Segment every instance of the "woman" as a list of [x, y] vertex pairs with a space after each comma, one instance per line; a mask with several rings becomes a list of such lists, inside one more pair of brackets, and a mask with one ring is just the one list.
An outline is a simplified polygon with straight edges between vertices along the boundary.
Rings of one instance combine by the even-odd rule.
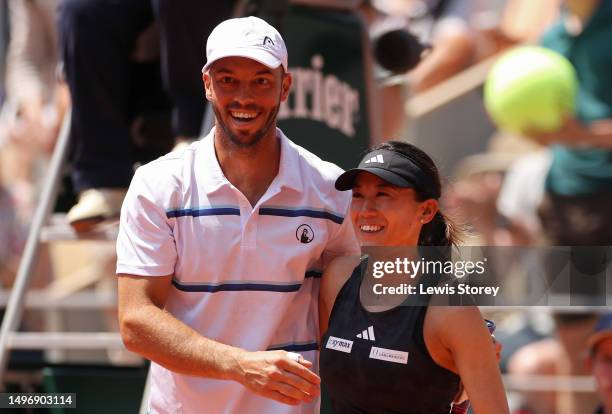
[[[372, 307], [365, 302], [364, 275], [368, 258], [342, 257], [330, 263], [322, 278], [320, 302], [321, 331], [323, 335], [320, 359], [320, 373], [336, 413], [400, 413], [437, 414], [448, 413], [462, 383], [470, 397], [475, 414], [501, 414], [509, 412], [491, 339], [477, 307], [415, 306], [401, 306], [393, 305]], [[342, 174], [336, 182], [336, 188], [342, 191], [352, 189], [351, 218], [361, 246], [453, 246], [456, 241], [455, 231], [439, 209], [438, 201], [441, 191], [439, 175], [435, 163], [424, 152], [409, 144], [391, 141], [380, 145], [365, 156], [359, 166]]]

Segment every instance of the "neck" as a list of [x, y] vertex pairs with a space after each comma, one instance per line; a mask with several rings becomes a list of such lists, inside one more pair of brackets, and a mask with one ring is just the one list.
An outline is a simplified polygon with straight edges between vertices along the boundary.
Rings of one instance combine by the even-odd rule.
[[274, 125], [262, 139], [252, 146], [248, 147], [241, 147], [237, 145], [226, 135], [221, 127], [216, 126], [214, 138], [215, 152], [221, 169], [228, 181], [241, 191], [254, 207], [278, 173], [280, 161], [280, 140], [276, 135], [276, 126]]

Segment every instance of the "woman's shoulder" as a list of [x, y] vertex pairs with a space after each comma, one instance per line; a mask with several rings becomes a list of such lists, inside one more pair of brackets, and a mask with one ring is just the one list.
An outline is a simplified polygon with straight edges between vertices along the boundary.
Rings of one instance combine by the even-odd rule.
[[459, 324], [460, 325], [478, 323], [482, 322], [483, 318], [477, 306], [429, 306], [427, 313], [427, 318], [429, 322], [435, 325]]
[[477, 332], [487, 333], [483, 316], [477, 306], [430, 306], [427, 311], [425, 323], [425, 330], [427, 334], [436, 336], [442, 343], [448, 345], [456, 341], [470, 337]]
[[362, 258], [360, 255], [348, 255], [344, 256], [339, 256], [330, 262], [324, 271], [321, 283], [321, 294], [327, 299], [331, 299], [332, 303], [334, 301], [339, 291], [353, 273], [354, 269], [360, 265]]
[[432, 358], [437, 364], [453, 372], [458, 372], [454, 355], [460, 347], [458, 345], [462, 343], [470, 342], [475, 336], [488, 335], [485, 330], [485, 322], [479, 310], [476, 306], [429, 306], [426, 315], [424, 323], [423, 332], [426, 347]]
[[334, 258], [329, 264], [326, 270], [326, 273], [329, 269], [329, 272], [335, 272], [349, 270], [349, 274], [360, 264], [364, 257], [357, 254], [351, 255], [345, 255]]
[[322, 334], [327, 331], [329, 321], [337, 296], [342, 288], [351, 276], [355, 268], [359, 266], [361, 259], [359, 255], [349, 255], [347, 256], [341, 256], [336, 258], [329, 263], [325, 269], [321, 281], [319, 299], [319, 313], [320, 331]]

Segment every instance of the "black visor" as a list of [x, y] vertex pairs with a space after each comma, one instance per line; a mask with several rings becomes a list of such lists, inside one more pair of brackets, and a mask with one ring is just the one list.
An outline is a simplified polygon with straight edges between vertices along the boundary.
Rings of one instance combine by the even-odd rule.
[[351, 169], [345, 172], [338, 177], [335, 183], [336, 190], [344, 191], [353, 189], [356, 177], [361, 172], [368, 172], [373, 174], [392, 185], [404, 188], [413, 188], [419, 191], [424, 197], [438, 199], [440, 195], [433, 181], [420, 167], [407, 157], [397, 152], [383, 149], [373, 151], [365, 155], [357, 168]]

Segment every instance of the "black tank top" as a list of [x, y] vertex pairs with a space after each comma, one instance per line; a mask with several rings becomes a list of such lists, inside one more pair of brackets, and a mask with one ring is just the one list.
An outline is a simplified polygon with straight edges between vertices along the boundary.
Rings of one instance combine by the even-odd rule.
[[458, 390], [459, 376], [435, 363], [426, 348], [423, 333], [424, 321], [427, 307], [400, 306], [381, 312], [368, 312], [361, 304], [359, 292], [367, 261], [362, 260], [338, 294], [330, 316], [328, 330], [323, 336], [320, 355], [320, 376], [327, 388], [333, 409], [335, 414], [376, 413], [432, 414], [449, 414], [451, 403]]

